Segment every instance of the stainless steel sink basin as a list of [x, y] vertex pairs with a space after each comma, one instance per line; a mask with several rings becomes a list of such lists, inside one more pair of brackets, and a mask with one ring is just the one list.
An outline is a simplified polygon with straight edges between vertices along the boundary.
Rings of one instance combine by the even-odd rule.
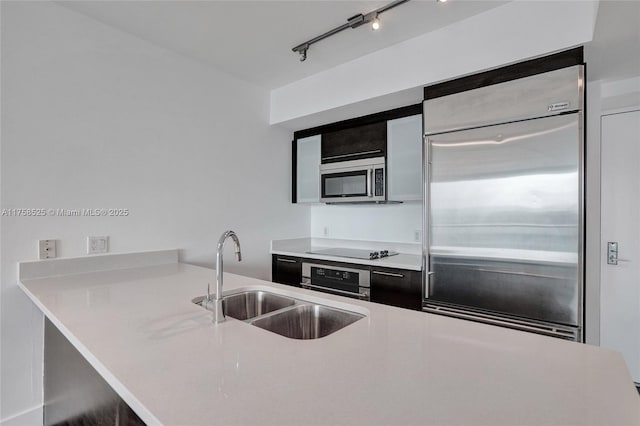
[[311, 304], [304, 304], [252, 321], [251, 324], [261, 328], [281, 335], [290, 338], [307, 340], [320, 338], [331, 334], [364, 317], [363, 315], [332, 308], [323, 305]]
[[239, 320], [245, 320], [253, 318], [294, 305], [296, 300], [264, 291], [248, 291], [223, 297], [223, 310], [226, 315]]
[[[366, 316], [365, 314], [328, 306], [297, 298], [274, 293], [260, 289], [246, 288], [230, 294], [223, 294], [222, 307], [225, 315], [263, 329], [289, 338], [305, 340], [322, 338], [329, 335]], [[213, 308], [213, 302], [204, 307], [203, 302], [206, 297], [202, 296], [192, 300], [192, 302], [209, 310]]]

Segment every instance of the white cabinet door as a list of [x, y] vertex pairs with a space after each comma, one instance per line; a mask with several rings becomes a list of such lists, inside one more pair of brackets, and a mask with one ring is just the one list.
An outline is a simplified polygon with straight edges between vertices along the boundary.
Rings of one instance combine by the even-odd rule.
[[[601, 201], [602, 205], [601, 226], [601, 252], [602, 256], [601, 275], [601, 346], [622, 352], [634, 381], [640, 383], [640, 110], [622, 113], [602, 116], [601, 123], [601, 158], [602, 164]], [[618, 254], [618, 265], [608, 264], [608, 242], [617, 242]]]
[[422, 114], [387, 121], [387, 199], [394, 201], [418, 201], [422, 199]]
[[319, 203], [320, 195], [319, 167], [321, 159], [321, 134], [297, 140], [297, 148], [296, 191], [297, 203]]

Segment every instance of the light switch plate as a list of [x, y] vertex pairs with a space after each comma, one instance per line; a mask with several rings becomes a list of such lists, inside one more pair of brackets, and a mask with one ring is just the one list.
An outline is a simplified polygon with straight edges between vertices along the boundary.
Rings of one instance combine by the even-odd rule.
[[108, 246], [109, 240], [109, 236], [87, 236], [87, 254], [107, 253], [109, 248]]
[[56, 240], [52, 239], [47, 240], [38, 240], [38, 255], [39, 259], [47, 259], [56, 258]]

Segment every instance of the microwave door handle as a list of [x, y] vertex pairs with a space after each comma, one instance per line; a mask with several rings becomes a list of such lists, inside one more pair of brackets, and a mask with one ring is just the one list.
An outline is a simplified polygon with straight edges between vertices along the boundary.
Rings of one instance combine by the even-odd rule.
[[371, 167], [371, 169], [369, 169], [369, 175], [367, 181], [367, 193], [368, 197], [372, 197], [373, 196], [372, 191], [372, 187], [373, 175], [374, 171]]

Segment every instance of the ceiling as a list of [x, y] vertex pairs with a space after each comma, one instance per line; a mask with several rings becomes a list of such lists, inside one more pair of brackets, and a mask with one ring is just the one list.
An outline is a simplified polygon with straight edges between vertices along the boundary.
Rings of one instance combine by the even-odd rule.
[[640, 75], [640, 1], [608, 1], [600, 1], [593, 41], [585, 47], [588, 63], [587, 73], [590, 80], [616, 80]]
[[291, 51], [292, 47], [346, 22], [347, 18], [359, 13], [366, 13], [392, 1], [313, 1], [309, 0], [287, 1], [237, 1], [59, 1], [63, 6], [158, 45], [203, 62], [242, 79], [270, 89], [276, 88], [392, 45], [475, 15], [503, 4], [508, 1], [456, 0], [440, 3], [433, 0], [414, 0], [386, 12], [380, 16], [381, 28], [374, 33], [368, 25], [344, 31], [311, 47], [306, 62], [299, 62], [299, 55]]

